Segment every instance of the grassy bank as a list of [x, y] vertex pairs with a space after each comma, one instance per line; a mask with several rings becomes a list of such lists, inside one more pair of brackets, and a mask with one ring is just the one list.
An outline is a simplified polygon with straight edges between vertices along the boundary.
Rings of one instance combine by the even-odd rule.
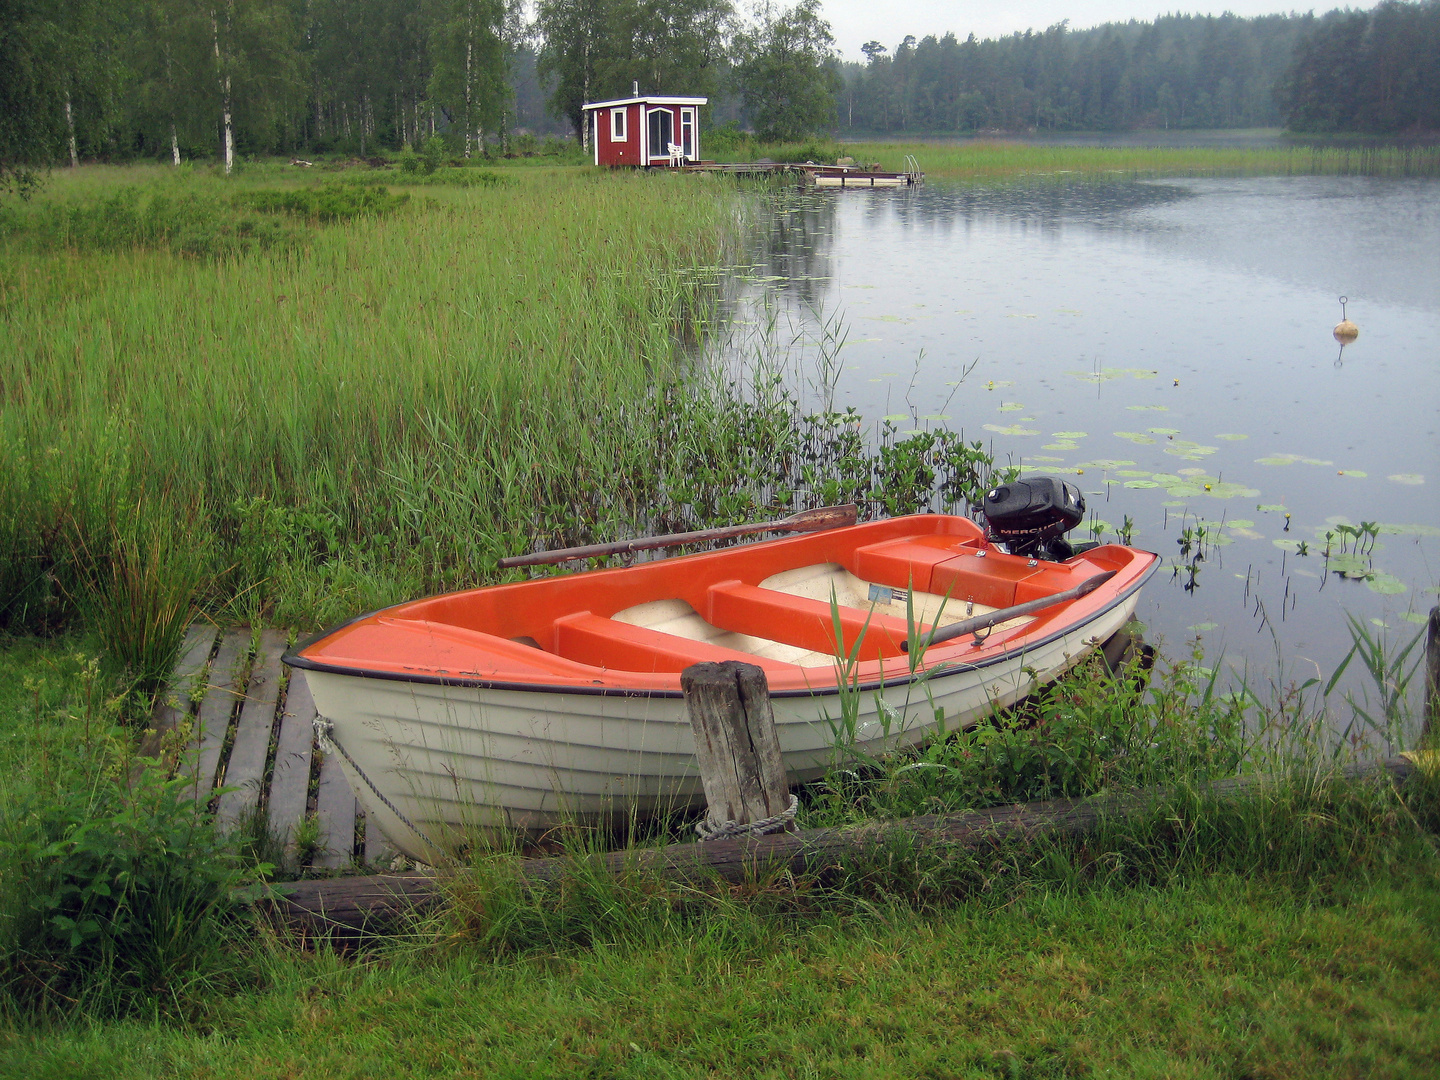
[[838, 143], [819, 140], [801, 144], [772, 145], [741, 141], [717, 155], [721, 161], [761, 160], [833, 162], [842, 155], [892, 171], [905, 171], [907, 155], [914, 155], [928, 180], [989, 181], [1036, 175], [1235, 176], [1254, 175], [1440, 176], [1440, 148], [1294, 147], [1255, 148], [1046, 146], [1004, 141], [950, 142]]

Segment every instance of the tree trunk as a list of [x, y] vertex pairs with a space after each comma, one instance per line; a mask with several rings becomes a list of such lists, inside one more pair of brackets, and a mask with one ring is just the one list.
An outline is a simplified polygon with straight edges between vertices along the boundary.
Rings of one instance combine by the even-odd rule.
[[464, 102], [465, 100], [465, 129], [464, 158], [469, 159], [471, 155], [471, 147], [472, 133], [475, 129], [472, 98], [473, 88], [473, 41], [472, 22], [467, 17]]
[[172, 159], [174, 167], [179, 167], [181, 163], [180, 149], [178, 143], [178, 138], [175, 124], [172, 118], [171, 126], [171, 139]]
[[71, 169], [78, 167], [78, 151], [70, 93], [67, 87], [65, 99], [65, 113], [68, 132], [68, 143]]
[[220, 78], [219, 83], [222, 101], [222, 134], [224, 169], [224, 174], [228, 176], [232, 173], [234, 161], [234, 140], [232, 122], [231, 95], [231, 80], [228, 70], [224, 70], [220, 45], [217, 8], [212, 7], [212, 28], [215, 62]]

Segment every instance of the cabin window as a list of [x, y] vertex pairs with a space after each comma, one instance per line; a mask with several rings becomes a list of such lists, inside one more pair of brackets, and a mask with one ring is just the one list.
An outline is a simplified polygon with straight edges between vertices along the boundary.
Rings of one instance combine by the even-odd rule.
[[610, 111], [611, 127], [611, 141], [626, 142], [628, 137], [627, 128], [627, 110], [623, 108], [615, 108]]

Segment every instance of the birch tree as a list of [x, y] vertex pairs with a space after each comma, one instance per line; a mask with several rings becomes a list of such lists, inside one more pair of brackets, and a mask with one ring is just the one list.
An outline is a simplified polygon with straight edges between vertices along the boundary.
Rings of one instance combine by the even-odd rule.
[[453, 126], [463, 134], [463, 154], [469, 159], [473, 148], [482, 149], [485, 132], [497, 129], [511, 95], [508, 79], [506, 28], [514, 19], [515, 7], [504, 0], [434, 0], [427, 10], [432, 70], [428, 88], [433, 101], [447, 112]]

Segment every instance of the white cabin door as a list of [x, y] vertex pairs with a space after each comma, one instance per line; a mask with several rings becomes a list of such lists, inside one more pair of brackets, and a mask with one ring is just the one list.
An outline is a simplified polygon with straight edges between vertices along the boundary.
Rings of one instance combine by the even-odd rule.
[[667, 108], [658, 108], [648, 113], [649, 154], [652, 158], [664, 156], [668, 158], [668, 146], [674, 142], [673, 113]]

